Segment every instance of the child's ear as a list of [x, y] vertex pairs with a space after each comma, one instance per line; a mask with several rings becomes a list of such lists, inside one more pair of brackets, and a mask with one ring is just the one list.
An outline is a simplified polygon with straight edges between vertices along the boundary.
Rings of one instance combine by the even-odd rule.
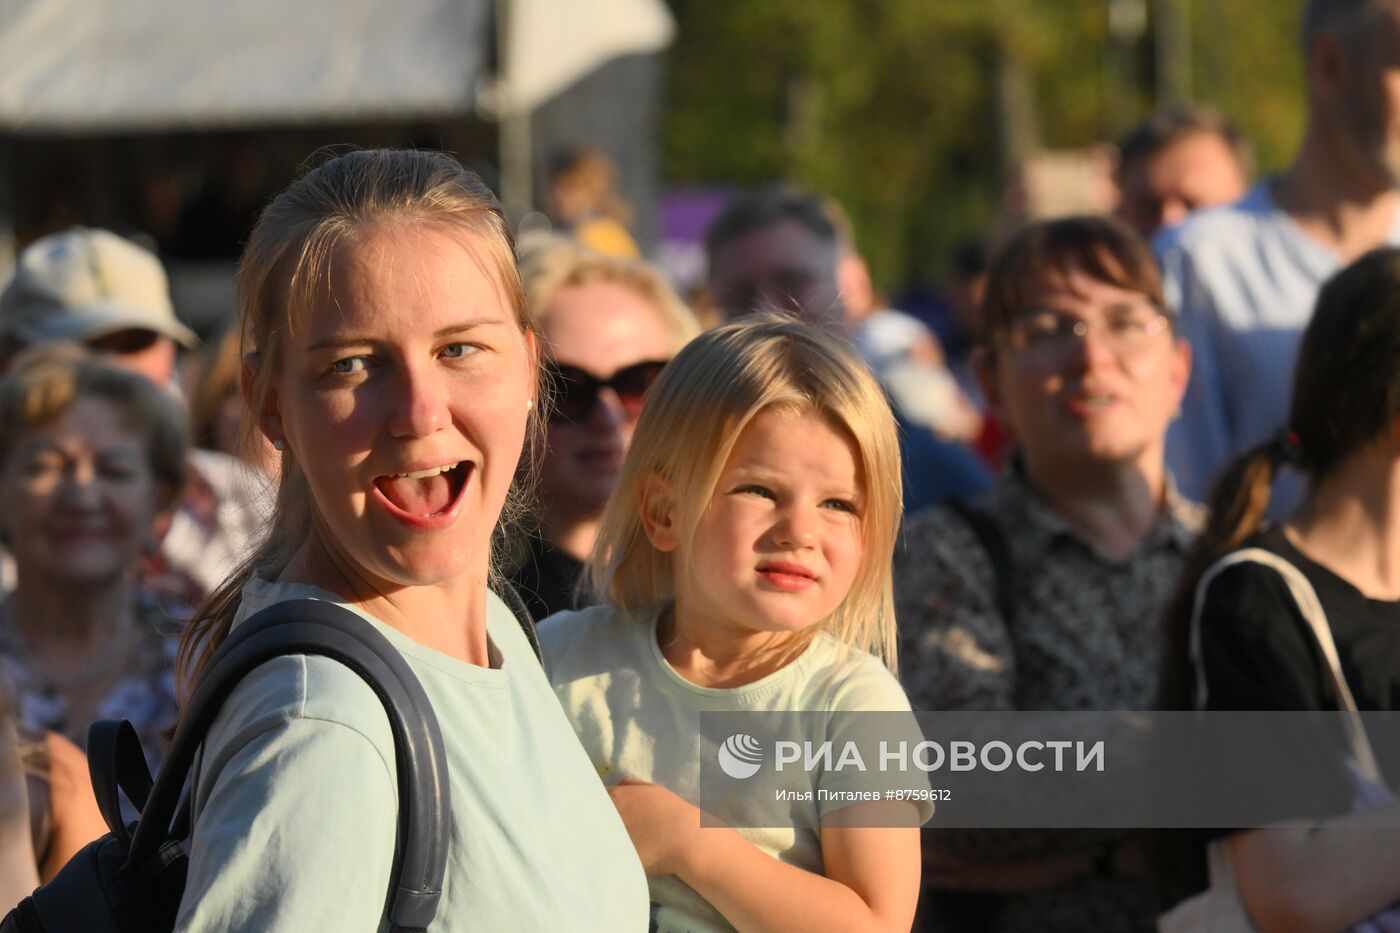
[[644, 531], [653, 547], [662, 553], [674, 551], [678, 545], [676, 505], [671, 483], [657, 473], [651, 472], [644, 476], [637, 492], [639, 512]]

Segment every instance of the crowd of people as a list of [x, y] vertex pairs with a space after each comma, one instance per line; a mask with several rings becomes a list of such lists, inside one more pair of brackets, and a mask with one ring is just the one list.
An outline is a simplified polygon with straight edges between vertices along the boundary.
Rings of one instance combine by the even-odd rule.
[[[238, 264], [238, 319], [205, 350], [176, 316], [158, 257], [105, 229], [58, 230], [24, 247], [0, 300], [0, 912], [108, 830], [83, 758], [92, 721], [130, 720], [153, 771], [218, 646], [260, 610], [304, 597], [341, 605], [386, 639], [420, 683], [440, 726], [451, 807], [442, 819], [447, 863], [432, 929], [1070, 931], [1395, 929], [1400, 923], [1400, 849], [1392, 832], [1355, 830], [1393, 811], [1400, 762], [1373, 756], [1363, 731], [1344, 764], [1324, 734], [1299, 738], [1336, 798], [1265, 827], [1149, 835], [1125, 830], [943, 830], [927, 800], [793, 805], [782, 826], [716, 826], [701, 818], [701, 717], [721, 712], [1100, 711], [1389, 711], [1400, 705], [1400, 98], [1400, 1], [1308, 0], [1302, 29], [1309, 121], [1296, 156], [1281, 174], [1251, 183], [1250, 148], [1222, 115], [1206, 107], [1157, 113], [1119, 143], [1119, 214], [1038, 219], [962, 259], [954, 340], [883, 300], [840, 208], [822, 196], [776, 187], [738, 194], [707, 231], [704, 293], [682, 297], [639, 253], [596, 153], [557, 165], [559, 231], [514, 237], [491, 190], [447, 154], [413, 150], [352, 150], [314, 166], [261, 209]], [[175, 928], [190, 931], [382, 928], [402, 843], [395, 738], [375, 689], [333, 658], [298, 654], [267, 660], [238, 683], [204, 738], [189, 788], [188, 872]]]

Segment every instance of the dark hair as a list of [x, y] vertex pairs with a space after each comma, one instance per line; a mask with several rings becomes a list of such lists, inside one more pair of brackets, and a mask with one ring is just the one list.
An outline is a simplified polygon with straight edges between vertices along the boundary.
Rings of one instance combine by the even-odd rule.
[[781, 187], [771, 187], [735, 196], [707, 230], [705, 241], [707, 260], [713, 265], [715, 257], [728, 244], [751, 232], [766, 228], [785, 220], [795, 221], [824, 242], [836, 243], [839, 238], [838, 230], [826, 204], [820, 198]]
[[1228, 146], [1245, 177], [1252, 174], [1252, 153], [1245, 138], [1224, 114], [1212, 107], [1198, 105], [1165, 108], [1156, 112], [1121, 137], [1117, 145], [1119, 158], [1117, 174], [1121, 180], [1130, 165], [1146, 160], [1188, 137], [1200, 134], [1215, 134]]
[[1095, 279], [1143, 294], [1160, 308], [1166, 309], [1161, 274], [1149, 246], [1132, 228], [1118, 218], [1086, 215], [1033, 223], [1014, 235], [997, 254], [990, 265], [978, 340], [985, 351], [993, 354], [1003, 331], [1045, 285], [1047, 279], [1066, 276], [1075, 268]]
[[1394, 4], [1395, 0], [1308, 0], [1304, 8], [1300, 26], [1300, 37], [1305, 58], [1314, 42], [1321, 34], [1330, 33], [1337, 35], [1349, 48], [1354, 50], [1354, 40], [1365, 34], [1358, 32], [1357, 27], [1364, 25], [1369, 17]]

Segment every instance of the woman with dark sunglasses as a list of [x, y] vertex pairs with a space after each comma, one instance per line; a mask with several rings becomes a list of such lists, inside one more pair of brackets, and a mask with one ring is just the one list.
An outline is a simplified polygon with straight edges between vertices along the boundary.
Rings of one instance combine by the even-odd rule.
[[654, 269], [644, 263], [599, 255], [564, 240], [539, 247], [522, 257], [522, 272], [534, 325], [543, 338], [553, 393], [546, 448], [540, 471], [538, 528], [518, 549], [512, 579], [536, 619], [575, 606], [575, 589], [595, 536], [599, 517], [614, 486], [647, 390], [670, 358], [700, 329], [693, 315]]

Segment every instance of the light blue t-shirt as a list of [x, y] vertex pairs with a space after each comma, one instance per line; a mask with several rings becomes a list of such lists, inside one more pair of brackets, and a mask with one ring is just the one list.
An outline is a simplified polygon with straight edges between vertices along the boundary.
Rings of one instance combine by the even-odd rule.
[[[1194, 213], [1181, 226], [1160, 233], [1155, 243], [1163, 268], [1168, 306], [1177, 310], [1182, 333], [1192, 346], [1193, 370], [1180, 417], [1168, 432], [1167, 461], [1184, 495], [1203, 502], [1215, 478], [1232, 457], [1282, 431], [1287, 418], [1294, 366], [1303, 330], [1311, 318], [1320, 286], [1342, 267], [1340, 256], [1307, 234], [1273, 201], [1272, 179], [1258, 183], [1239, 203]], [[1270, 514], [1280, 514], [1298, 499], [1302, 486], [1294, 475], [1277, 490]], [[1398, 214], [1386, 242], [1400, 244], [1400, 218]]]
[[[609, 786], [629, 777], [658, 784], [691, 803], [699, 805], [701, 713], [707, 711], [908, 712], [911, 707], [897, 679], [877, 660], [822, 633], [790, 664], [750, 684], [729, 688], [710, 688], [691, 683], [680, 676], [663, 656], [656, 637], [657, 608], [631, 614], [606, 605], [552, 615], [538, 629], [551, 682], [589, 757]], [[807, 871], [823, 873], [820, 834], [822, 818], [844, 803], [796, 802], [789, 809], [792, 825], [780, 827], [735, 827], [736, 832], [767, 854]], [[698, 933], [733, 929], [718, 911], [676, 876], [649, 876], [652, 899], [659, 905], [655, 920], [657, 933]], [[918, 802], [921, 821], [932, 815], [932, 804]], [[863, 774], [852, 786], [869, 787]], [[834, 789], [844, 778], [829, 778]]]
[[[371, 688], [349, 669], [327, 658], [297, 655], [275, 659], [255, 669], [232, 693], [206, 739], [194, 780], [194, 824], [188, 881], [176, 928], [182, 931], [371, 931], [383, 929], [398, 817], [394, 746], [387, 716]], [[649, 906], [645, 876], [624, 827], [557, 702], [517, 622], [494, 594], [488, 603], [488, 634], [502, 660], [499, 668], [480, 668], [427, 648], [359, 610], [404, 656], [433, 704], [446, 745], [451, 801], [448, 863], [442, 898], [431, 930], [646, 930]], [[244, 589], [238, 621], [276, 602], [307, 597], [345, 603], [316, 587], [254, 580]]]

